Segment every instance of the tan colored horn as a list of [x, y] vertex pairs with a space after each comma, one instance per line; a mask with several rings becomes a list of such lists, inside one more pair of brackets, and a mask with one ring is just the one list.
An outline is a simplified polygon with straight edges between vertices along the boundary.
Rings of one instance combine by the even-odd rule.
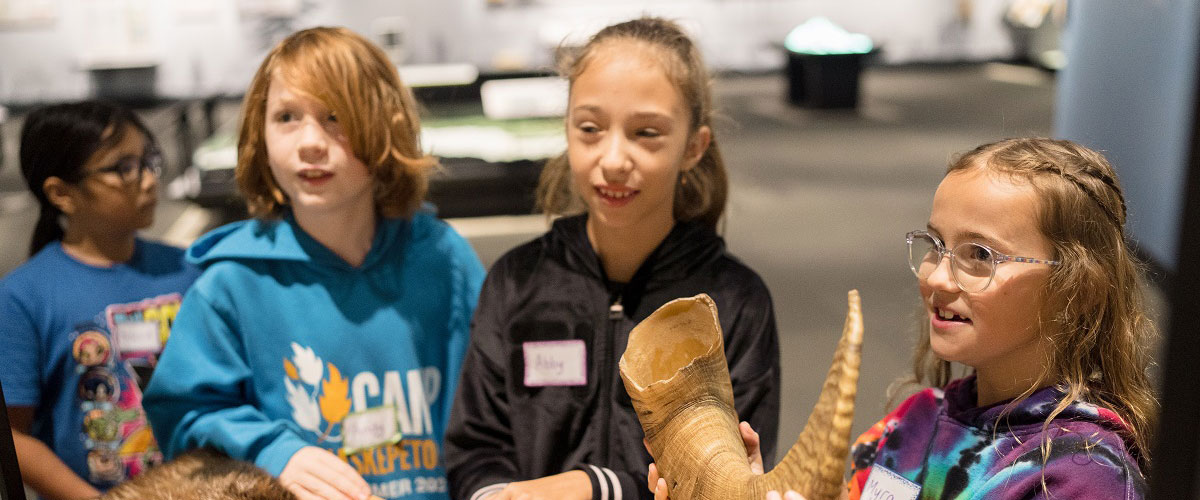
[[660, 474], [666, 479], [672, 500], [762, 500], [768, 490], [796, 490], [810, 500], [833, 500], [839, 496], [849, 445], [860, 360], [863, 329], [859, 293], [854, 289], [848, 293], [849, 304], [843, 334], [817, 403], [798, 439], [781, 462], [767, 474], [755, 475], [750, 471], [740, 434], [716, 308], [711, 298], [704, 294], [668, 302], [634, 328], [619, 365], [620, 373], [649, 442]]

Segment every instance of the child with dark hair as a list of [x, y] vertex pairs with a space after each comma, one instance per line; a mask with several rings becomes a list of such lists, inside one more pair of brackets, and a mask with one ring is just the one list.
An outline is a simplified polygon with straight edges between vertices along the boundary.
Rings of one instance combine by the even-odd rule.
[[21, 134], [20, 169], [41, 211], [30, 247], [31, 259], [0, 281], [0, 370], [24, 481], [45, 499], [88, 498], [162, 460], [144, 417], [141, 390], [169, 334], [183, 294], [199, 273], [183, 260], [183, 250], [141, 239], [136, 233], [153, 222], [161, 158], [149, 131], [131, 111], [101, 102], [81, 102], [44, 107], [28, 114]]

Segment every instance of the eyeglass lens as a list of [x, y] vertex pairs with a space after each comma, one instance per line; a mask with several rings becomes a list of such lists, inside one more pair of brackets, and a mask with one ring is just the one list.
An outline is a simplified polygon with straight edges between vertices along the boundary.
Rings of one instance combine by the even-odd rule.
[[150, 172], [157, 176], [161, 171], [161, 157], [154, 153], [148, 153], [141, 158], [131, 157], [124, 158], [112, 168], [117, 172], [123, 182], [129, 184], [140, 183], [145, 172]]
[[[963, 243], [954, 248], [950, 264], [953, 277], [961, 289], [968, 292], [980, 292], [989, 285], [994, 271], [994, 262], [992, 252], [984, 246], [972, 243]], [[943, 254], [939, 250], [938, 244], [929, 235], [914, 234], [910, 239], [909, 255], [911, 268], [918, 278], [925, 279], [929, 277], [941, 262]]]

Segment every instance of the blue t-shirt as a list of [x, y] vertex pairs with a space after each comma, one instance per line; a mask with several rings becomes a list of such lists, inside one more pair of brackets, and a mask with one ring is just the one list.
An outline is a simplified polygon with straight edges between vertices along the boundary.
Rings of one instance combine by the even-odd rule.
[[138, 239], [131, 261], [110, 267], [92, 267], [66, 255], [60, 243], [54, 241], [0, 281], [0, 378], [8, 406], [33, 406], [34, 418], [31, 434], [48, 445], [76, 474], [103, 490], [161, 461], [162, 455], [147, 424], [142, 408], [142, 391], [169, 333], [184, 292], [199, 275], [198, 269], [184, 261], [182, 249]]

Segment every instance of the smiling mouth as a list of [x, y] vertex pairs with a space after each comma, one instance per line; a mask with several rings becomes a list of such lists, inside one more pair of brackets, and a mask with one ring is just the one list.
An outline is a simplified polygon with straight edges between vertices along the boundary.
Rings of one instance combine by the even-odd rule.
[[603, 197], [614, 200], [624, 200], [638, 193], [640, 191], [633, 189], [628, 189], [616, 190], [600, 187], [595, 187], [596, 191]]
[[937, 318], [943, 321], [963, 323], [968, 324], [972, 323], [971, 319], [966, 317], [961, 316], [951, 311], [945, 309], [934, 307], [934, 313]]

